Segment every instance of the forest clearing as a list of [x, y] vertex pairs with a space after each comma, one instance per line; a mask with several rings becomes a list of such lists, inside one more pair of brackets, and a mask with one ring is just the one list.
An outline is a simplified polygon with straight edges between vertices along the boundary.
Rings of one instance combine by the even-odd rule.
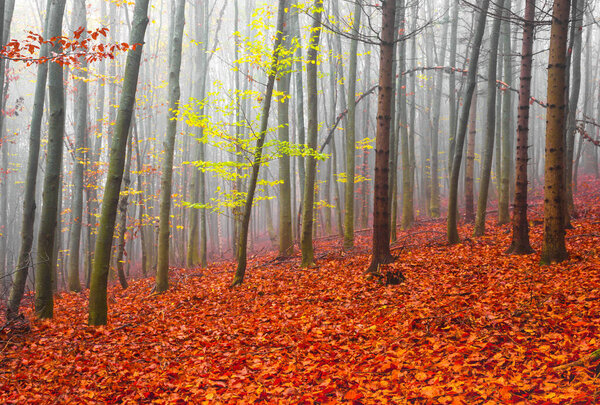
[[[559, 371], [556, 367], [584, 357], [598, 348], [598, 321], [600, 317], [600, 234], [600, 181], [587, 179], [577, 202], [581, 211], [567, 237], [571, 260], [549, 266], [539, 266], [539, 254], [516, 256], [503, 253], [509, 243], [508, 227], [491, 225], [491, 235], [448, 247], [441, 236], [441, 222], [419, 223], [413, 230], [399, 232], [399, 242], [391, 248], [399, 260], [387, 266], [389, 270], [400, 268], [408, 280], [400, 286], [385, 286], [368, 279], [364, 273], [369, 264], [368, 235], [359, 236], [356, 253], [344, 254], [338, 241], [317, 242], [317, 266], [301, 269], [299, 256], [278, 262], [275, 251], [250, 258], [247, 283], [237, 289], [229, 286], [235, 263], [211, 264], [208, 269], [172, 269], [173, 287], [163, 295], [152, 293], [153, 279], [134, 280], [126, 291], [115, 285], [108, 291], [111, 305], [109, 326], [98, 328], [85, 327], [87, 292], [59, 294], [53, 321], [34, 321], [30, 304], [24, 321], [0, 332], [0, 403], [54, 402], [69, 403], [204, 403], [463, 403], [593, 403], [600, 394], [597, 361]], [[539, 251], [541, 240], [541, 205], [534, 195], [532, 214], [532, 245]], [[462, 226], [460, 235], [469, 235], [473, 226]], [[31, 331], [17, 330], [30, 322]]]

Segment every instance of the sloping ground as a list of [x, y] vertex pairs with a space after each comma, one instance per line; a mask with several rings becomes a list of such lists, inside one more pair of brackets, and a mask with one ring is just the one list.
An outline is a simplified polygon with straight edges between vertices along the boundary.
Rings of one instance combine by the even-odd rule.
[[[134, 281], [126, 292], [115, 286], [110, 292], [110, 326], [96, 329], [86, 327], [87, 294], [61, 294], [57, 301], [53, 322], [31, 321], [31, 333], [21, 334], [0, 333], [0, 403], [98, 403], [190, 403], [252, 403], [408, 403], [588, 403], [600, 396], [597, 363], [558, 372], [554, 367], [586, 355], [600, 347], [600, 252], [600, 183], [589, 180], [578, 203], [582, 215], [567, 234], [571, 261], [541, 268], [538, 264], [541, 241], [541, 206], [534, 207], [532, 243], [538, 254], [511, 257], [502, 253], [510, 241], [509, 227], [488, 226], [490, 236], [472, 239], [470, 226], [462, 227], [463, 244], [443, 246], [443, 223], [429, 223], [401, 235], [395, 251], [401, 257], [387, 270], [402, 270], [408, 280], [404, 285], [385, 287], [363, 276], [369, 255], [343, 255], [338, 246], [322, 244], [316, 252], [322, 254], [316, 269], [299, 269], [297, 259], [278, 263], [272, 255], [252, 259], [246, 283], [239, 289], [229, 290], [234, 264], [223, 264], [206, 270], [172, 270], [173, 289], [163, 295], [151, 295], [152, 280]], [[361, 248], [370, 246], [368, 236], [359, 237]]]

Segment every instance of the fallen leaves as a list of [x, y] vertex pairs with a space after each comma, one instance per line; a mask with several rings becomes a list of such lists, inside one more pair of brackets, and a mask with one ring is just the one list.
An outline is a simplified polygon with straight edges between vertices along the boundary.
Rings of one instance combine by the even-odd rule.
[[[329, 240], [317, 249], [328, 254], [312, 270], [299, 269], [298, 260], [274, 261], [274, 254], [256, 258], [250, 263], [247, 280], [240, 288], [229, 289], [234, 265], [230, 263], [214, 264], [200, 277], [187, 277], [198, 270], [172, 269], [173, 288], [163, 295], [149, 296], [152, 280], [134, 280], [125, 292], [113, 286], [110, 326], [95, 329], [86, 327], [87, 294], [62, 293], [56, 301], [56, 318], [51, 322], [31, 321], [31, 333], [0, 335], [0, 357], [0, 403], [81, 402], [130, 403], [340, 403], [572, 403], [593, 401], [600, 389], [594, 368], [576, 367], [559, 373], [553, 367], [581, 358], [597, 349], [600, 312], [600, 261], [597, 237], [592, 236], [600, 223], [598, 181], [583, 189], [587, 199], [577, 201], [585, 215], [575, 221], [576, 228], [568, 231], [568, 247], [574, 258], [561, 264], [539, 267], [539, 254], [512, 257], [503, 253], [511, 238], [506, 228], [488, 224], [488, 238], [466, 239], [456, 247], [431, 242], [431, 236], [444, 225], [433, 222], [401, 234], [399, 239], [411, 247], [399, 249], [400, 257], [390, 268], [404, 272], [407, 282], [390, 288], [365, 279], [363, 273], [369, 262], [367, 235], [358, 237], [355, 253], [341, 254], [340, 246]], [[541, 225], [532, 226], [532, 245], [539, 253], [541, 245]], [[531, 220], [541, 219], [541, 206], [536, 205]], [[470, 227], [463, 227], [462, 236], [471, 235]]]

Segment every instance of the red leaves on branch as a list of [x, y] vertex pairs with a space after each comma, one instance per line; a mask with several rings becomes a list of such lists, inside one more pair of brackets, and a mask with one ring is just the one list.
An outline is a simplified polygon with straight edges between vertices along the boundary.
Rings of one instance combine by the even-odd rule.
[[[109, 30], [105, 27], [100, 28], [93, 30], [86, 30], [82, 27], [73, 32], [73, 37], [71, 38], [64, 36], [56, 37], [46, 40], [39, 34], [29, 30], [27, 37], [22, 42], [14, 39], [8, 42], [0, 52], [1, 56], [11, 60], [24, 62], [28, 65], [53, 61], [60, 64], [67, 65], [76, 65], [80, 63], [80, 59], [83, 58], [89, 63], [108, 58], [114, 59], [116, 53], [135, 49], [137, 44], [118, 43], [108, 44], [97, 42], [100, 37], [106, 37]], [[59, 43], [62, 49], [60, 54], [54, 54], [47, 57], [42, 57], [36, 56], [43, 44], [47, 44], [51, 47]]]
[[[363, 276], [369, 262], [370, 236], [359, 231], [354, 253], [342, 253], [341, 244], [330, 238], [317, 242], [317, 268], [299, 269], [299, 257], [279, 262], [274, 254], [251, 258], [246, 282], [241, 288], [229, 289], [234, 267], [232, 263], [213, 264], [209, 269], [171, 269], [172, 289], [162, 295], [151, 295], [153, 279], [135, 280], [125, 292], [114, 286], [109, 292], [110, 326], [94, 329], [86, 327], [87, 294], [63, 294], [56, 300], [55, 321], [33, 322], [31, 333], [10, 335], [0, 331], [0, 403], [203, 403], [352, 403], [356, 404], [413, 403], [527, 403], [532, 404], [589, 403], [600, 389], [594, 365], [558, 372], [553, 368], [588, 354], [600, 346], [598, 331], [600, 316], [600, 254], [598, 228], [600, 213], [600, 182], [590, 177], [582, 180], [577, 206], [580, 218], [573, 220], [574, 229], [568, 231], [567, 242], [572, 258], [561, 264], [539, 267], [539, 254], [512, 256], [502, 253], [510, 243], [510, 225], [498, 227], [490, 217], [488, 236], [472, 240], [472, 227], [461, 227], [462, 244], [446, 246], [443, 222], [424, 222], [412, 231], [401, 232], [392, 252], [400, 256], [386, 271], [402, 270], [407, 280], [402, 286], [386, 287]], [[542, 240], [542, 205], [539, 192], [533, 194], [531, 218], [531, 244], [539, 253]]]

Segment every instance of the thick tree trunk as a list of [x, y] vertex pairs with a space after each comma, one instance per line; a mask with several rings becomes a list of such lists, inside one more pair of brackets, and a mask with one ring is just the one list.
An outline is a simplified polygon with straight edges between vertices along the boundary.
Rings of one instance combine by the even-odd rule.
[[[474, 231], [474, 236], [482, 236], [485, 232], [485, 224], [489, 189], [490, 185], [491, 174], [496, 126], [496, 87], [499, 36], [502, 20], [499, 18], [495, 18], [490, 35], [490, 55], [488, 65], [487, 99], [486, 130], [483, 163], [477, 206], [476, 217]], [[496, 14], [502, 15], [503, 10], [504, 0], [500, 0], [496, 5]]]
[[[307, 56], [307, 89], [308, 111], [308, 134], [307, 145], [312, 150], [316, 150], [317, 146], [318, 128], [318, 121], [317, 62], [319, 42], [321, 30], [321, 20], [323, 0], [315, 0], [313, 14], [313, 24], [311, 30], [310, 44]], [[306, 267], [314, 265], [313, 235], [314, 195], [316, 173], [316, 160], [314, 156], [308, 156], [306, 159], [306, 173], [302, 209], [301, 251], [302, 253], [302, 266]]]
[[568, 258], [565, 241], [565, 234], [563, 212], [562, 208], [565, 200], [564, 163], [564, 144], [563, 140], [565, 128], [564, 116], [565, 106], [565, 79], [566, 51], [569, 23], [570, 0], [555, 0], [553, 8], [553, 14], [551, 30], [548, 69], [547, 119], [546, 132], [544, 205], [544, 230], [541, 262], [545, 264], [562, 261]]
[[393, 68], [394, 42], [393, 44], [396, 7], [396, 0], [385, 0], [382, 6], [383, 10], [380, 53], [379, 94], [377, 118], [376, 147], [374, 186], [373, 232], [372, 241], [372, 257], [368, 272], [379, 275], [379, 265], [391, 263], [393, 259], [390, 250], [390, 210], [388, 186], [389, 178], [389, 167], [391, 112], [393, 97]]
[[[43, 199], [38, 240], [35, 280], [35, 313], [38, 318], [53, 318], [53, 273], [57, 263], [53, 259], [53, 254], [56, 236], [56, 230], [58, 211], [58, 203], [63, 146], [63, 140], [65, 120], [65, 106], [63, 80], [63, 67], [58, 63], [51, 62], [49, 68], [48, 76], [49, 98], [49, 118], [48, 141], [43, 191]], [[62, 24], [66, 0], [53, 0], [50, 9], [50, 16], [48, 33], [51, 38], [62, 36]], [[51, 52], [59, 55], [62, 51], [62, 47], [58, 41], [51, 47]]]
[[245, 202], [237, 250], [237, 267], [232, 286], [241, 285], [244, 279], [247, 263], [247, 248], [250, 219], [256, 186], [258, 179], [259, 171], [262, 160], [263, 147], [267, 133], [269, 114], [274, 86], [281, 49], [281, 45], [283, 37], [283, 32], [284, 18], [287, 0], [279, 0], [276, 33], [276, 39], [274, 45], [272, 59], [268, 77], [266, 92], [263, 101], [259, 134], [257, 141], [252, 167], [251, 176], [248, 185], [247, 197]]
[[128, 134], [133, 114], [137, 84], [145, 34], [148, 21], [147, 17], [149, 0], [136, 0], [129, 43], [134, 44], [141, 44], [128, 52], [124, 75], [123, 88], [111, 146], [108, 171], [95, 247], [95, 257], [90, 286], [89, 309], [88, 324], [93, 325], [104, 325], [107, 321], [107, 288], [111, 249], [124, 166]]
[[172, 43], [169, 65], [169, 113], [167, 117], [167, 130], [161, 177], [161, 185], [159, 219], [159, 234], [158, 257], [156, 280], [156, 291], [160, 293], [168, 289], [169, 252], [170, 236], [170, 221], [173, 167], [175, 141], [177, 130], [177, 122], [180, 94], [180, 77], [182, 54], [183, 31], [185, 20], [185, 0], [178, 0], [175, 12]]
[[529, 120], [532, 68], [533, 52], [535, 8], [535, 0], [527, 0], [525, 6], [524, 25], [522, 47], [519, 104], [517, 130], [516, 180], [514, 206], [512, 223], [513, 227], [512, 242], [506, 253], [519, 254], [528, 254], [533, 252], [529, 239], [529, 226], [527, 217], [528, 201], [528, 176]]
[[450, 187], [447, 222], [447, 234], [448, 242], [452, 244], [459, 242], [458, 227], [457, 228], [458, 216], [458, 211], [457, 207], [458, 199], [458, 188], [460, 169], [465, 138], [472, 97], [475, 89], [480, 49], [486, 21], [486, 16], [489, 5], [489, 0], [483, 0], [481, 4], [471, 52], [467, 78], [467, 84], [462, 111], [457, 134], [450, 180]]
[[[68, 271], [68, 287], [70, 291], [77, 291], [81, 289], [79, 277], [80, 267], [80, 246], [83, 212], [83, 176], [88, 123], [87, 119], [88, 101], [87, 70], [87, 62], [84, 58], [80, 58], [80, 66], [75, 72], [75, 86], [76, 90], [75, 99], [75, 141], [72, 202], [69, 252]], [[85, 0], [74, 0], [73, 25], [74, 31], [83, 28], [82, 39], [86, 37], [87, 24]]]

